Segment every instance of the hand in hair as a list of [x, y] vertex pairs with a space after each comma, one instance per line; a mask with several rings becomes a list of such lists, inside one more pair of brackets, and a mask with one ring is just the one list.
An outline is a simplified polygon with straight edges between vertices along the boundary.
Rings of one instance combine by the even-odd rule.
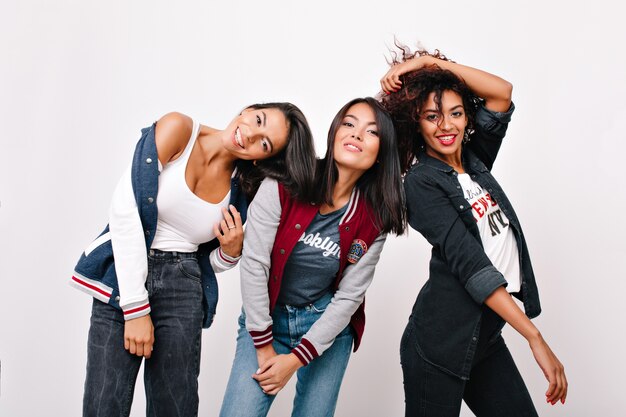
[[381, 79], [380, 82], [382, 90], [387, 94], [398, 91], [402, 85], [400, 78], [401, 75], [417, 70], [425, 66], [432, 65], [440, 60], [428, 55], [423, 55], [421, 56], [417, 56], [400, 63], [394, 64]]
[[432, 65], [436, 65], [442, 69], [450, 71], [463, 80], [473, 93], [484, 100], [485, 108], [499, 112], [505, 112], [509, 110], [511, 104], [512, 90], [512, 84], [501, 78], [485, 71], [453, 62], [437, 50], [432, 55], [425, 50], [419, 50], [412, 54], [403, 48], [402, 58], [394, 58], [390, 69], [380, 81], [382, 89], [387, 95], [399, 90], [403, 84], [399, 77], [405, 74]]

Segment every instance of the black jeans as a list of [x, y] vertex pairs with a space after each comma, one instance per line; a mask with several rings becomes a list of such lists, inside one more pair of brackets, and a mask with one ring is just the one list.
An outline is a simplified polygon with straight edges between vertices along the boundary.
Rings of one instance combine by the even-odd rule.
[[473, 362], [469, 380], [467, 381], [447, 373], [427, 362], [418, 354], [415, 329], [410, 320], [404, 332], [401, 343], [401, 361], [404, 378], [406, 417], [459, 417], [462, 399], [477, 417], [538, 417], [526, 386], [500, 333], [499, 318], [490, 317], [484, 320], [481, 326], [480, 336]]
[[[149, 255], [147, 286], [151, 307], [151, 317], [154, 327], [155, 341], [151, 358], [145, 361], [144, 378], [148, 416], [174, 417], [179, 416], [197, 416], [198, 404], [198, 377], [200, 369], [200, 350], [203, 313], [203, 293], [198, 263], [194, 254], [154, 251]], [[87, 373], [83, 403], [83, 417], [127, 417], [130, 412], [136, 378], [143, 358], [129, 353], [124, 347], [124, 320], [122, 311], [94, 299], [88, 341]]]

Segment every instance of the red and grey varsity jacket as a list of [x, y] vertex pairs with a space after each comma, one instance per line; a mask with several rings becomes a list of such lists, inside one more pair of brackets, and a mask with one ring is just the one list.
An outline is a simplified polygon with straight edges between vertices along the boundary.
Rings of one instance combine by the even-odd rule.
[[[257, 348], [270, 344], [273, 339], [270, 315], [276, 304], [280, 291], [285, 265], [294, 247], [319, 210], [319, 205], [294, 201], [283, 186], [272, 180], [265, 180], [250, 207], [241, 266], [242, 292], [246, 314], [246, 325]], [[318, 325], [316, 331], [310, 330], [292, 351], [305, 366], [330, 346], [338, 333], [350, 323], [355, 337], [354, 352], [358, 349], [365, 326], [364, 301], [365, 292], [371, 281], [385, 238], [374, 223], [374, 212], [362, 196], [359, 190], [354, 188], [345, 213], [339, 223], [340, 245], [340, 266], [334, 282], [335, 296], [318, 322], [330, 313], [328, 329]], [[271, 249], [259, 247], [259, 241], [269, 242]], [[262, 282], [258, 275], [263, 274], [266, 285], [265, 291], [261, 288]], [[276, 237], [270, 243], [272, 233]]]

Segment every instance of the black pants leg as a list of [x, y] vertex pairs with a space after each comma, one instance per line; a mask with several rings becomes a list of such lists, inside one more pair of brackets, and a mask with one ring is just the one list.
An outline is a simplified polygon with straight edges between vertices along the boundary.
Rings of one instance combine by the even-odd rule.
[[502, 337], [500, 335], [494, 342], [490, 344], [473, 367], [470, 376], [470, 380], [466, 383], [463, 398], [470, 409], [479, 417], [497, 417], [501, 416], [514, 417], [537, 417], [537, 413], [525, 384], [509, 351]]
[[485, 325], [481, 334], [469, 381], [465, 381], [442, 370], [426, 361], [419, 355], [414, 327], [410, 322], [404, 333], [401, 344], [401, 360], [404, 378], [406, 417], [457, 417], [460, 413], [461, 401], [464, 400], [477, 417], [536, 417], [537, 414], [527, 389], [504, 341], [499, 333], [499, 326]]

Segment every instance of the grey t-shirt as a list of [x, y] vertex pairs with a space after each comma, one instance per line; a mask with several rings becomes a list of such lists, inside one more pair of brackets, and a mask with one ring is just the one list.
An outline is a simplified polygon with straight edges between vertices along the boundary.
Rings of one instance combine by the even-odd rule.
[[346, 210], [347, 204], [343, 207], [330, 213], [323, 215], [318, 212], [313, 220], [296, 244], [286, 263], [280, 292], [277, 303], [297, 306], [303, 306], [315, 302], [331, 289], [340, 265], [339, 227], [339, 222]]

